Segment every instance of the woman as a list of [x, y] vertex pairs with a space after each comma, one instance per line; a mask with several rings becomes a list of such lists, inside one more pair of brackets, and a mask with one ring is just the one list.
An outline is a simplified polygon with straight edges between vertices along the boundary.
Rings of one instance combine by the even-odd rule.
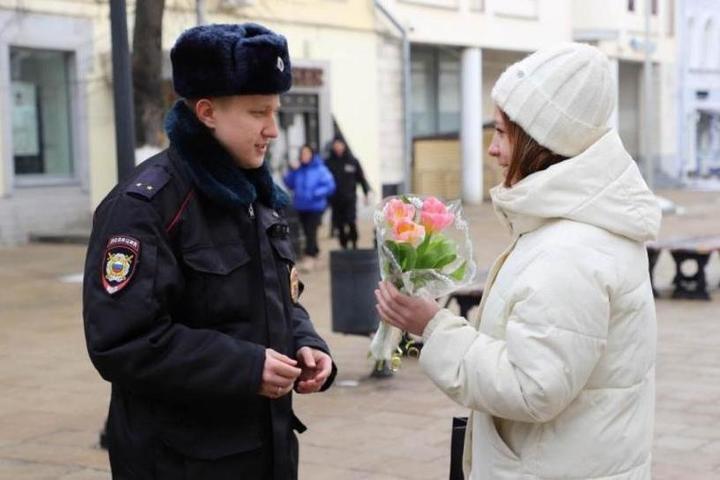
[[424, 371], [453, 401], [472, 409], [465, 440], [464, 471], [470, 479], [650, 479], [654, 412], [654, 372], [656, 341], [656, 320], [644, 242], [656, 237], [660, 221], [660, 209], [615, 130], [606, 126], [616, 102], [608, 61], [596, 48], [578, 44], [566, 44], [539, 51], [507, 69], [492, 90], [497, 128], [488, 151], [506, 170], [505, 182], [490, 192], [500, 220], [512, 232], [512, 243], [491, 268], [478, 318], [469, 321], [441, 308], [431, 300], [404, 296], [385, 281], [376, 292], [379, 312], [385, 321], [424, 338], [420, 363]]
[[332, 175], [320, 158], [309, 145], [303, 145], [299, 152], [299, 161], [290, 161], [290, 169], [284, 177], [284, 181], [288, 188], [294, 191], [293, 201], [294, 207], [298, 214], [306, 241], [304, 251], [305, 257], [300, 265], [300, 270], [311, 271], [314, 267], [319, 251], [317, 243], [317, 231], [321, 222], [323, 212], [327, 209], [328, 198], [335, 190], [335, 183]]

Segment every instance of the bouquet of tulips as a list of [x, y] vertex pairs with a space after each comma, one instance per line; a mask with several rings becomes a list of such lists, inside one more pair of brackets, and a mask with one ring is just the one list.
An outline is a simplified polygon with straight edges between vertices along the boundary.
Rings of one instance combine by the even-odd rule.
[[[460, 201], [444, 203], [435, 197], [407, 196], [387, 198], [374, 215], [382, 279], [390, 281], [401, 291], [407, 294], [438, 298], [470, 283], [476, 273], [476, 266], [472, 256], [472, 246], [467, 223], [462, 217]], [[399, 365], [400, 354], [398, 347], [402, 337], [402, 331], [381, 321], [371, 344], [370, 355], [376, 362], [387, 361], [396, 369]]]

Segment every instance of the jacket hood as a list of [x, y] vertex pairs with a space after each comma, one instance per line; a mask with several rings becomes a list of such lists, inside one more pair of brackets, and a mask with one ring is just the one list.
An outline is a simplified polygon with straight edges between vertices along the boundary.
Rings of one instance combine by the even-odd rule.
[[656, 239], [660, 227], [661, 210], [657, 200], [643, 179], [636, 164], [625, 149], [619, 136], [615, 130], [611, 130], [582, 153], [527, 177], [509, 188], [499, 185], [491, 190], [493, 205], [500, 219], [515, 236], [534, 230], [551, 219], [567, 219], [596, 226], [636, 241], [644, 241]]

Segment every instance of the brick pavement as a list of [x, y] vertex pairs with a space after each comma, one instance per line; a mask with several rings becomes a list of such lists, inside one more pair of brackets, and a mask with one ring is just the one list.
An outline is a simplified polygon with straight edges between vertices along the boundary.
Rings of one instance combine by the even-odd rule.
[[[0, 250], [0, 480], [41, 479], [85, 480], [109, 478], [106, 454], [97, 448], [97, 434], [106, 413], [110, 387], [98, 377], [87, 359], [80, 316], [80, 284], [62, 282], [58, 278], [80, 272], [85, 249], [70, 245], [32, 245]], [[367, 378], [371, 365], [366, 358], [368, 339], [330, 333], [329, 278], [326, 253], [332, 242], [324, 238], [321, 245], [325, 251], [318, 270], [306, 276], [305, 303], [315, 319], [319, 331], [329, 340], [340, 369], [337, 386], [324, 394], [306, 397], [296, 395], [296, 410], [310, 428], [301, 438], [301, 479], [447, 479], [450, 417], [464, 412], [440, 394], [420, 372], [415, 360], [407, 360], [395, 378], [380, 381]], [[715, 288], [712, 302], [667, 300], [667, 289], [672, 276], [672, 261], [664, 254], [657, 266], [657, 285], [666, 296], [657, 302], [659, 333], [654, 479], [720, 479], [720, 332], [720, 292]], [[668, 196], [686, 207], [685, 215], [666, 217], [661, 235], [719, 233], [720, 193], [666, 192]], [[478, 263], [488, 265], [504, 246], [508, 236], [499, 228], [488, 205], [468, 211], [476, 242]], [[711, 260], [709, 281], [716, 287], [720, 281], [720, 262], [716, 256]], [[369, 245], [369, 223], [361, 224], [365, 243]]]

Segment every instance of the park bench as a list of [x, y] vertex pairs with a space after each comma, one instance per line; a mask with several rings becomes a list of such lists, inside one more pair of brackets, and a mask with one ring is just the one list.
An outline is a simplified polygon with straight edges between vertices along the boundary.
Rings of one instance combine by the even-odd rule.
[[[674, 237], [659, 241], [647, 242], [647, 247], [650, 277], [654, 296], [658, 296], [654, 282], [653, 273], [655, 265], [662, 250], [667, 250], [672, 256], [675, 263], [676, 272], [673, 280], [674, 288], [671, 298], [710, 300], [707, 284], [705, 268], [713, 251], [720, 251], [720, 235], [706, 235], [705, 236], [681, 237]], [[694, 262], [696, 269], [694, 273], [686, 274], [681, 267], [687, 262]]]

